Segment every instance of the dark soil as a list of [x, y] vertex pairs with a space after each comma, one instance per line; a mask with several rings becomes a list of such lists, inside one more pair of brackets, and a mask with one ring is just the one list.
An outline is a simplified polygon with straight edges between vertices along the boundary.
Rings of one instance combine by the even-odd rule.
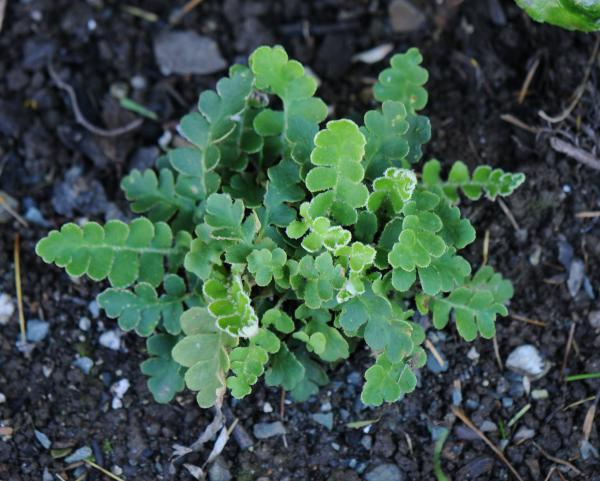
[[[414, 45], [421, 49], [430, 72], [428, 113], [433, 123], [433, 139], [425, 154], [449, 161], [462, 159], [472, 166], [482, 162], [527, 173], [527, 183], [505, 202], [519, 225], [515, 228], [498, 203], [480, 202], [468, 208], [480, 237], [468, 252], [475, 265], [481, 263], [485, 230], [489, 230], [489, 263], [515, 282], [515, 295], [510, 312], [545, 322], [545, 328], [508, 317], [498, 322], [498, 348], [503, 361], [516, 345], [534, 344], [551, 364], [550, 371], [530, 387], [548, 390], [548, 399], [534, 399], [522, 391], [522, 378], [498, 366], [491, 341], [460, 342], [453, 328], [431, 338], [448, 361], [449, 369], [439, 375], [424, 367], [419, 390], [398, 403], [377, 409], [365, 408], [358, 400], [362, 372], [370, 361], [365, 350], [331, 372], [333, 383], [306, 404], [286, 404], [283, 421], [288, 435], [258, 441], [245, 451], [232, 439], [218, 461], [237, 480], [360, 480], [382, 463], [397, 464], [407, 480], [434, 479], [432, 431], [438, 426], [450, 426], [453, 391], [459, 381], [464, 411], [476, 423], [506, 424], [528, 402], [532, 407], [512, 428], [504, 453], [525, 479], [544, 479], [557, 466], [551, 480], [576, 479], [576, 473], [549, 456], [572, 463], [582, 474], [578, 479], [600, 480], [600, 461], [591, 454], [585, 461], [580, 451], [584, 419], [593, 400], [565, 409], [567, 405], [597, 395], [600, 382], [565, 382], [561, 373], [570, 327], [575, 324], [574, 340], [563, 374], [600, 371], [600, 335], [588, 323], [589, 312], [600, 308], [600, 218], [579, 219], [575, 213], [600, 209], [600, 174], [550, 150], [548, 129], [537, 135], [500, 120], [500, 114], [511, 113], [532, 126], [555, 130], [586, 150], [595, 152], [599, 123], [597, 65], [592, 68], [588, 88], [569, 118], [558, 124], [545, 123], [537, 114], [540, 109], [554, 116], [566, 106], [582, 78], [596, 37], [531, 23], [511, 2], [490, 0], [419, 2], [428, 20], [415, 34], [392, 33], [385, 1], [356, 0], [274, 1], [206, 0], [176, 27], [215, 38], [226, 61], [243, 61], [257, 44], [279, 42], [323, 79], [320, 92], [337, 114], [358, 118], [371, 104], [369, 86], [386, 61], [371, 65], [352, 62], [352, 54], [392, 41], [397, 52]], [[46, 228], [31, 221], [28, 229], [15, 222], [0, 224], [0, 291], [14, 296], [13, 241], [20, 234], [25, 316], [50, 321], [50, 332], [28, 358], [17, 350], [18, 325], [16, 313], [0, 331], [0, 391], [7, 399], [0, 406], [0, 425], [13, 431], [0, 439], [0, 481], [10, 481], [50, 479], [76, 479], [79, 475], [37, 441], [33, 430], [41, 431], [53, 442], [50, 449], [92, 447], [97, 463], [109, 469], [118, 465], [125, 480], [168, 479], [173, 444], [190, 445], [209, 422], [213, 413], [200, 410], [189, 394], [164, 407], [153, 402], [138, 367], [144, 356], [142, 339], [126, 335], [118, 352], [99, 345], [102, 329], [114, 329], [114, 322], [91, 313], [87, 306], [101, 287], [84, 280], [72, 281], [60, 270], [46, 266], [34, 253], [34, 244], [50, 228], [81, 216], [93, 219], [129, 215], [117, 180], [134, 165], [148, 165], [157, 153], [158, 138], [194, 105], [199, 91], [214, 85], [217, 76], [162, 76], [154, 60], [152, 39], [167, 26], [172, 2], [153, 0], [135, 3], [158, 16], [159, 21], [150, 22], [121, 10], [122, 2], [110, 0], [34, 0], [9, 2], [0, 41], [0, 189], [19, 200], [21, 214], [35, 206], [49, 223]], [[159, 114], [159, 122], [145, 121], [141, 129], [114, 139], [95, 137], [75, 122], [69, 100], [54, 86], [45, 67], [49, 54], [61, 76], [75, 87], [84, 114], [93, 123], [113, 128], [133, 119], [133, 114], [123, 111], [109, 94], [112, 85], [141, 75], [147, 84], [131, 96]], [[481, 440], [472, 440], [457, 419], [442, 452], [442, 469], [454, 479], [510, 480], [507, 468]], [[230, 404], [232, 414], [250, 434], [255, 423], [279, 420], [280, 393], [259, 384], [251, 398]], [[558, 257], [559, 245], [584, 262], [587, 280], [574, 298], [567, 287], [570, 258]], [[131, 382], [120, 409], [112, 409], [110, 386], [124, 377]], [[523, 104], [516, 99], [529, 68], [538, 58], [540, 63]], [[335, 423], [331, 432], [311, 418], [330, 403]], [[88, 376], [72, 364], [82, 354], [95, 362]], [[533, 438], [520, 443], [511, 436], [523, 426], [534, 430]], [[345, 423], [378, 418], [370, 428], [351, 429]], [[590, 444], [600, 450], [598, 421], [591, 428]], [[185, 459], [190, 464], [202, 465], [206, 450]], [[172, 479], [193, 479], [180, 465]], [[81, 317], [91, 318], [91, 330], [80, 330]], [[98, 471], [88, 470], [87, 480], [104, 479]], [[495, 444], [502, 444], [499, 432], [487, 433]], [[480, 355], [476, 362], [466, 355], [473, 347]]]

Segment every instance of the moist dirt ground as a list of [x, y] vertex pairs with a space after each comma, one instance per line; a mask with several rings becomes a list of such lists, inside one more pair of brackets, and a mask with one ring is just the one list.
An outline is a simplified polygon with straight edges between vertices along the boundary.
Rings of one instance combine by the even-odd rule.
[[[391, 42], [394, 53], [417, 45], [430, 72], [428, 112], [434, 133], [424, 155], [448, 162], [461, 159], [471, 166], [483, 163], [527, 174], [527, 182], [503, 205], [485, 200], [464, 207], [477, 229], [478, 239], [467, 251], [475, 266], [486, 261], [514, 281], [515, 293], [508, 316], [497, 323], [497, 358], [492, 341], [461, 342], [453, 328], [429, 338], [448, 365], [443, 373], [433, 358], [420, 374], [420, 388], [400, 402], [373, 410], [359, 403], [362, 373], [372, 360], [364, 348], [331, 370], [332, 384], [304, 404], [281, 403], [280, 393], [259, 383], [252, 395], [240, 402], [228, 401], [232, 419], [238, 418], [238, 436], [230, 440], [209, 473], [212, 481], [432, 480], [434, 475], [434, 439], [444, 427], [451, 430], [441, 453], [441, 467], [449, 478], [495, 480], [514, 479], [498, 456], [451, 414], [453, 400], [483, 430], [525, 480], [600, 479], [598, 420], [583, 428], [586, 417], [597, 398], [600, 381], [565, 382], [568, 375], [600, 370], [600, 269], [600, 216], [576, 214], [600, 210], [600, 173], [552, 150], [548, 139], [555, 135], [595, 155], [600, 119], [597, 58], [592, 57], [596, 37], [532, 23], [511, 1], [479, 0], [415, 1], [426, 21], [411, 34], [393, 31], [387, 2], [375, 0], [204, 1], [172, 28], [168, 16], [184, 3], [153, 0], [126, 3], [109, 0], [22, 0], [8, 2], [0, 38], [0, 189], [19, 201], [18, 212], [28, 217], [28, 228], [11, 218], [0, 224], [0, 291], [14, 298], [14, 239], [19, 236], [25, 319], [48, 321], [49, 331], [27, 357], [17, 349], [18, 323], [16, 311], [0, 329], [0, 481], [108, 479], [96, 469], [84, 466], [73, 467], [62, 455], [88, 445], [98, 464], [127, 480], [194, 479], [184, 464], [202, 466], [212, 444], [171, 467], [174, 445], [190, 445], [211, 421], [213, 412], [200, 410], [191, 395], [183, 395], [167, 406], [153, 403], [138, 365], [145, 358], [143, 339], [125, 334], [111, 350], [99, 339], [117, 326], [90, 303], [102, 287], [83, 280], [74, 281], [58, 269], [46, 265], [34, 255], [34, 243], [50, 229], [70, 220], [130, 216], [117, 182], [132, 166], [148, 166], [159, 151], [159, 141], [194, 104], [200, 91], [213, 87], [218, 75], [162, 75], [153, 53], [153, 41], [166, 30], [194, 31], [215, 40], [226, 63], [243, 62], [256, 45], [281, 43], [321, 79], [320, 93], [336, 115], [359, 119], [372, 104], [370, 86], [390, 56], [372, 65], [353, 60], [355, 54]], [[91, 122], [111, 129], [137, 118], [120, 107], [110, 93], [127, 88], [134, 99], [159, 114], [130, 133], [114, 138], [100, 138], [76, 122], [71, 102], [49, 77], [48, 61], [74, 89], [83, 115]], [[504, 364], [511, 350], [528, 343], [536, 347], [550, 370], [540, 379], [528, 383]], [[281, 421], [288, 434], [259, 440], [254, 437], [255, 424]], [[567, 108], [589, 69], [577, 106], [559, 123], [542, 119], [539, 110], [555, 117]], [[110, 388], [124, 378], [131, 384], [119, 404]], [[94, 363], [87, 375], [76, 361], [84, 356]], [[501, 119], [507, 113], [523, 123], [519, 126]], [[243, 430], [250, 436], [251, 448], [239, 435]], [[142, 15], [126, 7], [142, 7]], [[530, 71], [531, 83], [522, 88]], [[349, 423], [373, 420], [361, 426]]]

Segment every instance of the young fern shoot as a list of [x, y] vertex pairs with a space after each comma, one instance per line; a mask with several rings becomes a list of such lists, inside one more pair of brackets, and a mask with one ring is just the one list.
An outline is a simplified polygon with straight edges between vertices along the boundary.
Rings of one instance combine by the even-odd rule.
[[[464, 340], [494, 337], [496, 318], [507, 314], [506, 304], [512, 296], [512, 284], [486, 266], [475, 272], [459, 251], [474, 241], [476, 232], [468, 219], [462, 217], [457, 204], [462, 195], [471, 200], [510, 195], [524, 180], [524, 176], [481, 165], [471, 174], [464, 163], [456, 161], [445, 178], [438, 160], [427, 161], [419, 175], [415, 169], [432, 134], [428, 118], [419, 113], [427, 104], [426, 74], [418, 49], [395, 55], [374, 86], [374, 96], [382, 105], [366, 113], [362, 127], [347, 119], [327, 121], [327, 107], [316, 95], [316, 81], [280, 47], [259, 47], [250, 57], [249, 67], [234, 65], [213, 91], [201, 93], [197, 111], [184, 116], [178, 129], [189, 145], [173, 149], [157, 159], [155, 170], [132, 171], [120, 184], [138, 217], [128, 224], [118, 221], [64, 225], [40, 241], [35, 251], [47, 262], [65, 268], [69, 275], [109, 281], [110, 287], [98, 296], [98, 304], [124, 329], [146, 338], [149, 358], [141, 366], [156, 402], [166, 403], [186, 387], [196, 393], [198, 404], [206, 408], [220, 403], [228, 388], [236, 399], [247, 396], [261, 376], [269, 386], [283, 386], [297, 401], [304, 401], [328, 381], [326, 366], [348, 358], [357, 344], [351, 338], [363, 339], [375, 358], [365, 374], [362, 401], [372, 405], [396, 401], [417, 387], [415, 371], [425, 364], [424, 329], [413, 317], [415, 307], [423, 314], [431, 313], [434, 327], [442, 330], [451, 320]], [[280, 109], [271, 108], [269, 100], [276, 98]]]

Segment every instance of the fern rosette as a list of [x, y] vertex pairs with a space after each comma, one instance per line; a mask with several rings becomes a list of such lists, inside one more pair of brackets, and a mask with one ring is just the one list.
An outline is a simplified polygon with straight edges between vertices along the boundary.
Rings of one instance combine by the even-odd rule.
[[234, 66], [215, 89], [201, 94], [197, 110], [183, 117], [178, 130], [187, 143], [158, 158], [155, 169], [131, 172], [120, 184], [138, 217], [128, 224], [118, 221], [64, 225], [39, 242], [36, 251], [44, 260], [65, 268], [70, 276], [86, 275], [97, 281], [107, 279], [111, 286], [98, 296], [99, 305], [126, 330], [147, 338], [148, 360], [141, 365], [156, 401], [168, 402], [185, 387], [195, 392], [200, 407], [219, 405], [228, 388], [235, 398], [244, 398], [263, 375], [267, 385], [284, 387], [296, 400], [305, 400], [328, 382], [326, 365], [347, 359], [363, 338], [375, 359], [366, 372], [362, 400], [372, 405], [396, 401], [417, 386], [416, 372], [425, 362], [423, 327], [414, 318], [414, 308], [432, 316], [434, 328], [442, 329], [452, 320], [464, 340], [493, 337], [496, 317], [507, 313], [505, 306], [512, 294], [511, 284], [487, 266], [473, 274], [469, 262], [458, 253], [475, 239], [475, 230], [456, 205], [462, 195], [471, 200], [509, 195], [523, 182], [524, 176], [482, 166], [471, 173], [463, 162], [456, 162], [444, 179], [440, 162], [430, 159], [419, 174], [414, 170], [431, 135], [429, 120], [420, 112], [427, 104], [427, 72], [417, 49], [393, 56], [390, 67], [383, 71], [374, 87], [375, 98], [383, 104], [365, 114], [363, 127], [348, 119], [325, 121], [328, 113], [325, 103], [315, 96], [316, 82], [297, 61], [290, 60], [282, 47], [260, 47], [250, 56], [249, 67]]

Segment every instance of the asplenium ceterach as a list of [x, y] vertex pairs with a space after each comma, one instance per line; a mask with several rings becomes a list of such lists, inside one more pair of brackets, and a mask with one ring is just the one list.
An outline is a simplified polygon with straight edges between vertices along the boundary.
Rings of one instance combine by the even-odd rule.
[[374, 405], [397, 400], [417, 386], [415, 371], [425, 363], [424, 328], [413, 320], [413, 307], [430, 314], [435, 328], [442, 329], [453, 319], [459, 334], [467, 341], [494, 336], [496, 316], [508, 314], [505, 305], [512, 295], [512, 285], [487, 266], [473, 273], [470, 263], [457, 253], [475, 240], [475, 230], [456, 205], [462, 194], [470, 200], [508, 195], [523, 182], [524, 176], [482, 166], [470, 173], [464, 163], [456, 161], [445, 178], [438, 160], [427, 161], [419, 175], [414, 169], [430, 136], [429, 119], [419, 113], [427, 104], [427, 71], [420, 66], [422, 57], [416, 48], [392, 57], [391, 66], [382, 72], [373, 89], [380, 106], [366, 113], [362, 127], [347, 119], [325, 121], [329, 112], [324, 102], [315, 95], [316, 81], [280, 47], [259, 47], [250, 57], [249, 67], [235, 65], [215, 89], [201, 94], [197, 110], [183, 117], [178, 130], [188, 145], [170, 150], [157, 159], [155, 169], [131, 172], [120, 184], [138, 217], [129, 223], [114, 220], [105, 223], [66, 224], [39, 242], [36, 251], [44, 260], [65, 268], [69, 275], [109, 281], [111, 286], [98, 296], [98, 304], [126, 330], [147, 338], [148, 359], [141, 366], [156, 401], [168, 402], [186, 386], [197, 393], [198, 404], [204, 408], [220, 404], [228, 387], [235, 398], [244, 398], [262, 375], [268, 386], [282, 386], [297, 400], [305, 400], [329, 381], [324, 366], [348, 358], [358, 344], [350, 338], [363, 339], [373, 355], [373, 365], [366, 370], [362, 401]]

